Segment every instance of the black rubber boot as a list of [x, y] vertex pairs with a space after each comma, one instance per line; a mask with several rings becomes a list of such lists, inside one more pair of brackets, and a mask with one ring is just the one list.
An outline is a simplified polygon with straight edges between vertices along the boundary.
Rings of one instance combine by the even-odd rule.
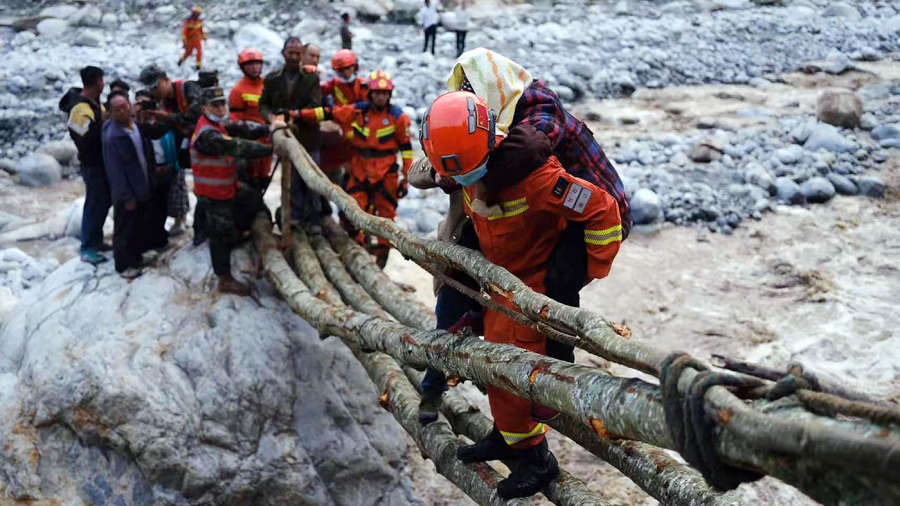
[[498, 496], [503, 499], [527, 497], [534, 495], [555, 480], [559, 474], [559, 467], [555, 456], [550, 452], [546, 438], [541, 443], [525, 450], [519, 450], [520, 458], [518, 464], [509, 477], [501, 481], [497, 487]]
[[464, 463], [481, 462], [497, 460], [517, 460], [522, 457], [523, 451], [516, 450], [507, 445], [500, 431], [494, 426], [492, 432], [485, 438], [475, 444], [461, 447], [457, 451], [457, 458]]

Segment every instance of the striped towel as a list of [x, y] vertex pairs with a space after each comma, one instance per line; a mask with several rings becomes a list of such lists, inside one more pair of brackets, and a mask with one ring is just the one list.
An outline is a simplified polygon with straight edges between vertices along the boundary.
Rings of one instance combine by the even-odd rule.
[[532, 75], [520, 65], [506, 57], [487, 49], [479, 47], [462, 54], [457, 60], [448, 81], [448, 91], [459, 91], [465, 79], [469, 81], [475, 94], [485, 99], [497, 117], [497, 135], [506, 137], [513, 119], [517, 103], [533, 80]]

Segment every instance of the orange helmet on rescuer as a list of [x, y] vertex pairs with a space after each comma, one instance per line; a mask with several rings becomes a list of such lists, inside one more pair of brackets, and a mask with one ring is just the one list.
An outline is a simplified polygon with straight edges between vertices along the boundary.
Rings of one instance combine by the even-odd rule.
[[332, 59], [332, 68], [336, 71], [344, 68], [353, 66], [358, 68], [357, 63], [357, 58], [354, 52], [348, 49], [341, 49], [335, 53]]
[[263, 62], [263, 56], [261, 51], [257, 49], [253, 48], [247, 48], [240, 53], [238, 57], [238, 61], [239, 65], [251, 62]]
[[486, 174], [489, 155], [496, 143], [495, 133], [496, 127], [495, 115], [485, 100], [472, 93], [464, 91], [454, 91], [442, 95], [435, 99], [426, 111], [420, 130], [420, 142], [434, 169], [443, 176], [448, 176], [465, 186], [473, 185]]

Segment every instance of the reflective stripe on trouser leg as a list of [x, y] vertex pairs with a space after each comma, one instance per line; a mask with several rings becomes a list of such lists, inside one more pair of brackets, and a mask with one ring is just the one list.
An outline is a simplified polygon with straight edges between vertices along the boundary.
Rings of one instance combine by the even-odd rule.
[[[507, 443], [514, 448], [523, 449], [539, 444], [544, 438], [544, 434], [550, 429], [545, 425], [531, 418], [532, 401], [518, 396], [496, 387], [488, 386], [487, 391], [492, 414], [496, 425]], [[546, 349], [546, 340], [542, 334], [530, 328], [517, 324], [505, 316], [489, 310], [485, 312], [484, 322], [485, 328], [485, 341], [493, 343], [508, 344], [537, 353], [544, 354]]]

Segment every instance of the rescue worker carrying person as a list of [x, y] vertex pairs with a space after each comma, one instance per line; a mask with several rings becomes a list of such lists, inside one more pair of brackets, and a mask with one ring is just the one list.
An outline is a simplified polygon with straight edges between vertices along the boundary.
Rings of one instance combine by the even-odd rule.
[[232, 122], [228, 120], [228, 108], [225, 94], [221, 88], [208, 88], [203, 90], [203, 115], [198, 122], [190, 146], [194, 179], [194, 190], [205, 212], [209, 237], [211, 259], [214, 272], [219, 278], [218, 288], [220, 292], [246, 296], [251, 294], [251, 287], [236, 280], [231, 273], [231, 249], [246, 235], [258, 213], [268, 213], [260, 193], [254, 189], [237, 181], [237, 170], [236, 157], [259, 158], [272, 156], [272, 146], [239, 138], [256, 139], [267, 136], [269, 130], [267, 126], [251, 122]]
[[[230, 117], [232, 121], [247, 121], [262, 124], [266, 123], [259, 112], [259, 100], [262, 94], [264, 82], [261, 76], [263, 61], [263, 54], [257, 49], [249, 48], [242, 51], [238, 57], [238, 64], [244, 76], [232, 89], [229, 96]], [[269, 178], [272, 161], [272, 157], [265, 157], [247, 161], [246, 167], [241, 175], [246, 183], [263, 194], [270, 181]], [[260, 139], [259, 142], [267, 144], [269, 139]]]
[[[390, 75], [383, 70], [373, 71], [368, 80], [368, 101], [332, 109], [322, 107], [291, 112], [293, 117], [311, 123], [334, 118], [338, 123], [349, 123], [352, 130], [354, 151], [350, 174], [345, 191], [355, 198], [360, 207], [368, 213], [391, 220], [395, 219], [398, 200], [408, 193], [407, 177], [413, 155], [409, 132], [411, 119], [398, 107], [390, 104], [394, 84]], [[390, 247], [386, 240], [372, 236], [368, 237], [357, 229], [347, 220], [343, 220], [344, 228], [376, 258], [376, 262], [382, 269], [386, 264]], [[401, 155], [402, 167], [397, 164], [397, 154]]]
[[[518, 125], [510, 129], [506, 138], [497, 136], [495, 116], [485, 100], [468, 91], [448, 92], [435, 99], [425, 114], [420, 135], [422, 146], [435, 171], [443, 178], [450, 178], [461, 185], [465, 211], [472, 221], [482, 252], [486, 259], [508, 270], [536, 292], [544, 294], [548, 260], [570, 221], [584, 223], [583, 239], [588, 256], [587, 277], [595, 280], [607, 275], [624, 236], [618, 203], [611, 195], [596, 185], [567, 173], [553, 152], [549, 137], [530, 125]], [[532, 496], [558, 476], [559, 468], [545, 438], [548, 427], [532, 417], [532, 401], [488, 385], [487, 391], [495, 426], [491, 434], [476, 444], [459, 448], [456, 456], [465, 463], [504, 459], [519, 462], [510, 475], [498, 484], [497, 493], [503, 499]], [[547, 341], [544, 335], [529, 326], [519, 324], [498, 312], [487, 310], [484, 316], [484, 337], [487, 342], [512, 345], [545, 355]], [[500, 303], [512, 308], [512, 303], [501, 299]]]
[[[341, 49], [335, 53], [331, 63], [336, 76], [322, 84], [323, 99], [326, 105], [337, 106], [344, 106], [367, 100], [368, 87], [365, 79], [357, 76], [359, 68], [357, 55], [348, 49]], [[349, 122], [334, 122], [338, 128], [326, 130], [326, 125], [322, 125], [324, 149], [320, 167], [335, 182], [341, 185], [343, 181], [341, 171], [351, 161], [353, 154], [353, 129]]]
[[202, 65], [202, 42], [206, 40], [206, 36], [203, 29], [203, 21], [199, 19], [203, 9], [198, 5], [193, 5], [190, 16], [184, 20], [182, 30], [182, 42], [184, 49], [184, 54], [179, 58], [178, 63], [179, 67], [191, 54], [196, 52], [196, 60], [195, 67], [199, 70]]
[[[548, 137], [554, 153], [568, 173], [590, 182], [603, 189], [617, 200], [625, 238], [632, 223], [629, 205], [621, 178], [588, 127], [566, 110], [556, 93], [516, 62], [498, 53], [482, 48], [476, 48], [463, 54], [456, 62], [447, 83], [448, 91], [470, 91], [484, 99], [495, 112], [497, 135], [504, 136], [517, 125], [530, 125]], [[585, 224], [573, 221], [567, 224], [564, 233], [548, 262], [545, 280], [546, 297], [576, 308], [580, 303], [579, 293], [585, 284], [588, 257], [583, 238]], [[440, 180], [425, 157], [414, 163], [410, 171], [410, 184], [421, 189], [439, 187], [449, 195], [450, 204], [446, 218], [438, 228], [438, 239], [478, 250], [478, 241], [466, 216], [459, 184], [447, 177]], [[437, 328], [448, 330], [470, 327], [477, 331], [481, 324], [481, 306], [468, 298], [438, 277], [435, 282]], [[442, 371], [428, 369], [422, 383], [422, 395], [419, 417], [421, 423], [428, 424], [437, 419], [442, 395], [447, 388], [446, 376]], [[574, 363], [574, 347], [550, 338], [547, 343], [547, 356]], [[462, 271], [447, 269], [445, 275], [471, 288], [478, 290], [478, 284]], [[551, 421], [559, 413], [545, 406], [535, 405], [532, 417], [540, 421]]]

